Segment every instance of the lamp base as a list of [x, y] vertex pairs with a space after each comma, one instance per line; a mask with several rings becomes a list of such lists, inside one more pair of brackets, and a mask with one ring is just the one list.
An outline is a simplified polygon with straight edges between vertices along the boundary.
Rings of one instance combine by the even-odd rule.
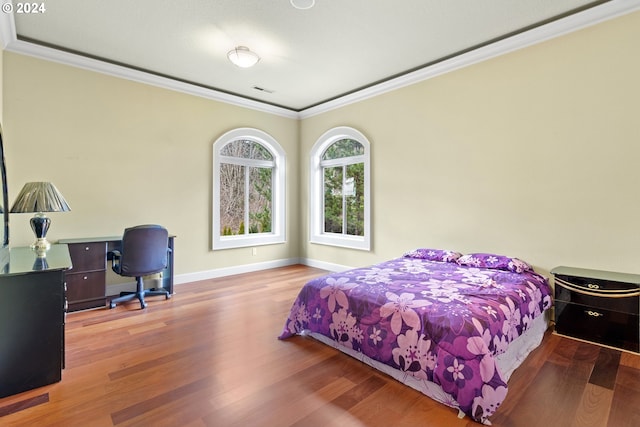
[[51, 221], [45, 214], [41, 213], [37, 213], [30, 221], [31, 227], [36, 237], [36, 241], [31, 245], [31, 248], [34, 249], [39, 256], [44, 256], [51, 246], [46, 237], [47, 232], [50, 226]]
[[37, 239], [30, 247], [35, 251], [38, 256], [44, 256], [51, 246], [49, 242], [48, 242], [46, 238], [42, 237], [43, 238], [37, 238]]

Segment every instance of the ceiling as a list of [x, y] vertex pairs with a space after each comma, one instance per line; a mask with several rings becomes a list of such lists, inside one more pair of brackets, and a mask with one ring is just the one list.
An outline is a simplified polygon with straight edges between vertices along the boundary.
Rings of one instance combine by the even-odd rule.
[[[206, 89], [298, 112], [391, 80], [465, 53], [574, 14], [619, 1], [557, 0], [315, 0], [315, 6], [305, 10], [294, 7], [292, 3], [314, 3], [308, 0], [55, 0], [39, 3], [47, 7], [43, 13], [13, 13], [17, 42], [49, 47], [160, 76]], [[254, 68], [240, 69], [228, 61], [227, 52], [237, 46], [247, 46], [262, 58]]]

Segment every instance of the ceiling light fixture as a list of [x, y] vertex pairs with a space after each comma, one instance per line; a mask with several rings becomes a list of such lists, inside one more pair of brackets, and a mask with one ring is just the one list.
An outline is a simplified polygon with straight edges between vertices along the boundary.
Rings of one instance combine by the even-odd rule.
[[244, 46], [238, 46], [228, 52], [227, 55], [228, 59], [235, 65], [242, 68], [248, 68], [253, 66], [260, 60], [259, 56], [248, 48]]
[[291, 5], [295, 8], [298, 9], [304, 10], [312, 8], [315, 4], [315, 0], [290, 0]]

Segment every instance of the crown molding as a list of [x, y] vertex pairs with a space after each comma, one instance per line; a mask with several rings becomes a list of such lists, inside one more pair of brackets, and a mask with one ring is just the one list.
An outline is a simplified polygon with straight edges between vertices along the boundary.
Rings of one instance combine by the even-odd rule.
[[234, 95], [165, 77], [142, 71], [79, 55], [16, 39], [14, 29], [13, 38], [6, 46], [4, 50], [62, 64], [154, 86], [204, 98], [289, 118], [298, 119], [300, 115], [294, 111]]
[[496, 42], [378, 84], [300, 111], [280, 107], [157, 75], [23, 41], [17, 40], [15, 22], [12, 14], [0, 13], [0, 46], [5, 50], [80, 68], [213, 100], [289, 118], [302, 119], [323, 113], [407, 86], [502, 55], [621, 16], [640, 10], [640, 0], [612, 0], [608, 2]]
[[304, 110], [300, 111], [300, 119], [307, 118], [392, 91], [410, 85], [502, 55], [537, 44], [602, 22], [640, 10], [640, 0], [614, 0], [532, 29], [440, 62], [362, 90], [341, 97]]
[[0, 47], [3, 51], [12, 41], [13, 43], [16, 39], [16, 34], [15, 23], [14, 18], [12, 13], [0, 13]]

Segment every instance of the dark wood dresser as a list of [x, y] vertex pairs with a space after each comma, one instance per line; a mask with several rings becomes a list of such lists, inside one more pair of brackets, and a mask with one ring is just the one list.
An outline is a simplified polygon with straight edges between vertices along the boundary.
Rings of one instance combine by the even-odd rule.
[[60, 381], [64, 364], [64, 331], [66, 302], [65, 293], [65, 271], [72, 266], [67, 245], [53, 245], [45, 257], [38, 257], [30, 247], [10, 248], [9, 263], [0, 276], [0, 398]]
[[559, 334], [637, 353], [640, 352], [640, 275], [585, 269], [560, 266], [555, 268], [550, 272], [554, 275], [555, 295], [555, 331]]

